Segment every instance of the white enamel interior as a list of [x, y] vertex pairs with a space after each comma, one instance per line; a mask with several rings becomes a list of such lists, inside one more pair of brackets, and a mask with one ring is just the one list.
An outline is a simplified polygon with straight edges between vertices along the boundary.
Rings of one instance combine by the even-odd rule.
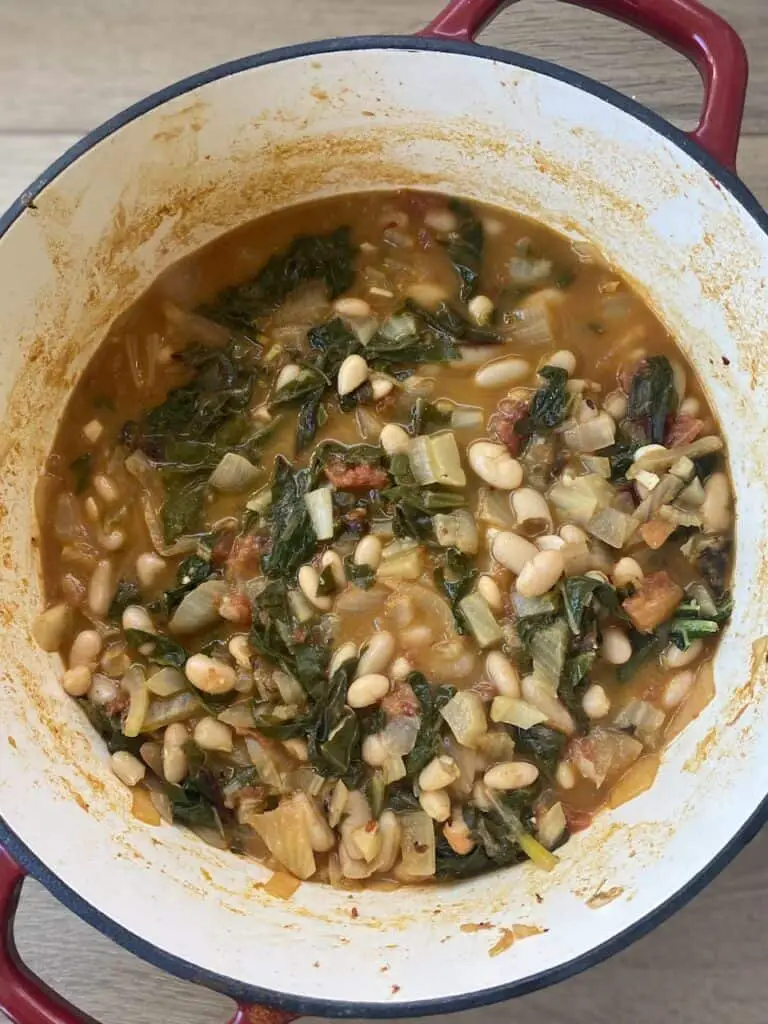
[[[99, 143], [54, 180], [0, 240], [0, 352], [2, 559], [0, 563], [0, 812], [10, 828], [60, 878], [90, 904], [144, 940], [207, 971], [294, 996], [353, 1002], [361, 1015], [369, 1004], [411, 1003], [485, 990], [552, 968], [588, 952], [653, 911], [703, 869], [750, 817], [768, 791], [766, 672], [753, 663], [753, 647], [768, 623], [765, 524], [768, 519], [765, 378], [768, 356], [768, 241], [747, 212], [690, 157], [640, 121], [585, 92], [536, 72], [466, 55], [404, 48], [325, 53], [253, 68], [212, 82], [145, 113]], [[275, 207], [326, 192], [419, 184], [498, 203], [539, 218], [572, 235], [590, 238], [643, 288], [704, 380], [727, 437], [738, 500], [736, 613], [716, 662], [717, 698], [667, 753], [655, 788], [570, 841], [550, 876], [525, 867], [451, 887], [347, 894], [307, 883], [286, 903], [262, 893], [263, 869], [204, 846], [179, 829], [145, 827], [130, 816], [128, 794], [109, 773], [104, 751], [56, 684], [57, 664], [32, 644], [28, 628], [38, 604], [31, 493], [68, 390], [114, 319], [168, 264], [225, 230]], [[525, 923], [547, 930], [494, 957], [487, 955], [505, 927]], [[616, 897], [601, 909], [589, 909], [587, 898], [610, 889]], [[490, 921], [492, 929], [467, 933], [460, 925]]]

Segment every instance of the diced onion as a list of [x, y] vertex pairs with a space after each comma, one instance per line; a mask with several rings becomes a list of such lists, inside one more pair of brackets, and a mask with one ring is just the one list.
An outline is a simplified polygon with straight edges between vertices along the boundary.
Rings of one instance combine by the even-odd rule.
[[508, 277], [511, 284], [521, 287], [528, 287], [547, 279], [551, 274], [553, 265], [551, 260], [543, 259], [533, 259], [520, 256], [514, 256], [508, 261], [507, 268]]
[[381, 739], [389, 754], [400, 757], [407, 755], [413, 750], [420, 727], [420, 716], [396, 716], [390, 720], [381, 735]]
[[146, 733], [154, 732], [171, 724], [188, 719], [202, 710], [202, 705], [199, 699], [189, 691], [186, 690], [167, 699], [153, 700], [150, 704], [143, 723], [142, 731]]
[[304, 802], [298, 796], [283, 800], [277, 809], [258, 815], [253, 815], [249, 822], [268, 847], [271, 854], [290, 872], [302, 880], [310, 878], [317, 869], [310, 836], [310, 830]]
[[170, 620], [169, 628], [172, 633], [179, 635], [191, 634], [213, 625], [219, 620], [219, 607], [228, 590], [227, 586], [222, 580], [206, 580], [184, 597]]
[[164, 667], [149, 677], [146, 681], [146, 685], [151, 694], [161, 697], [169, 697], [185, 689], [186, 684], [183, 674], [177, 669], [170, 667]]
[[606, 448], [614, 444], [616, 431], [616, 423], [609, 414], [602, 412], [594, 418], [584, 423], [574, 425], [563, 431], [563, 441], [572, 451], [590, 453]]
[[630, 516], [614, 508], [605, 508], [590, 519], [586, 526], [587, 531], [593, 536], [616, 549], [621, 549], [637, 527], [637, 522]]
[[475, 747], [479, 738], [486, 732], [488, 727], [483, 702], [478, 694], [470, 690], [461, 690], [453, 696], [441, 710], [440, 714], [447, 723], [458, 743], [469, 748]]
[[652, 753], [643, 756], [632, 765], [611, 790], [608, 803], [611, 808], [616, 808], [633, 799], [649, 789], [655, 780], [660, 764], [660, 755]]
[[512, 725], [522, 729], [527, 729], [546, 721], [548, 716], [538, 708], [524, 701], [517, 698], [500, 695], [494, 698], [491, 707], [490, 716], [493, 721]]
[[402, 828], [401, 844], [402, 856], [402, 868], [406, 877], [417, 879], [431, 877], [435, 874], [436, 864], [435, 833], [432, 819], [421, 810], [400, 815], [400, 824]]
[[245, 457], [234, 452], [227, 452], [222, 458], [214, 470], [209, 480], [210, 486], [221, 493], [242, 493], [252, 488], [260, 474], [260, 470]]
[[331, 489], [327, 487], [322, 487], [305, 494], [304, 498], [314, 530], [318, 540], [327, 540], [332, 539], [334, 534], [333, 511], [333, 502]]
[[479, 536], [476, 522], [471, 513], [465, 509], [458, 509], [448, 513], [435, 515], [432, 519], [433, 528], [438, 544], [443, 547], [454, 547], [463, 553], [476, 554], [479, 547]]
[[537, 824], [537, 833], [539, 841], [546, 849], [551, 850], [561, 838], [567, 827], [566, 817], [561, 803], [557, 802], [550, 807], [541, 817]]
[[459, 607], [464, 618], [478, 645], [482, 648], [490, 647], [502, 640], [503, 634], [486, 600], [479, 593], [475, 592], [463, 598], [459, 603]]
[[129, 695], [130, 700], [127, 714], [123, 726], [123, 734], [128, 737], [136, 737], [142, 731], [150, 704], [149, 692], [146, 686], [143, 667], [134, 664], [129, 667], [121, 682], [121, 686]]
[[443, 431], [430, 435], [420, 435], [410, 441], [408, 452], [411, 469], [416, 480], [420, 485], [439, 484], [450, 487], [465, 487], [466, 477], [462, 467], [460, 454], [454, 435], [449, 431]]

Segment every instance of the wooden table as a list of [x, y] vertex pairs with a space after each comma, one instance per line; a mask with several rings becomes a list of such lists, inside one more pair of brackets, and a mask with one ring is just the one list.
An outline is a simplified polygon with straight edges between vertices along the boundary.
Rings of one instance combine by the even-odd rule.
[[[103, 119], [160, 86], [199, 69], [253, 51], [309, 39], [339, 35], [410, 32], [424, 25], [440, 8], [440, 0], [94, 0], [2, 0], [0, 14], [0, 207], [4, 207], [62, 150]], [[667, 1024], [765, 1023], [768, 1019], [768, 976], [764, 954], [768, 913], [768, 834], [763, 833], [709, 889], [662, 927], [610, 961], [555, 988], [506, 1005], [460, 1014], [468, 1024], [514, 1019], [515, 1024]], [[35, 883], [26, 884], [16, 931], [22, 955], [49, 983], [105, 1024], [217, 1024], [227, 1019], [228, 1001], [165, 975], [135, 959], [65, 911]], [[527, 0], [505, 13], [483, 36], [486, 41], [557, 61], [607, 82], [686, 127], [694, 123], [701, 95], [697, 74], [682, 58], [625, 28], [547, 0]], [[768, 0], [709, 0], [742, 34], [751, 55], [752, 81], [740, 157], [740, 174], [760, 199], [768, 204]]]

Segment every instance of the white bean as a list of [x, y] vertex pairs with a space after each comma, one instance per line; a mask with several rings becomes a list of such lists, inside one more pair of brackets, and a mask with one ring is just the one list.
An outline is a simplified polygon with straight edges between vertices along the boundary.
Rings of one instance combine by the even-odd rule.
[[162, 751], [162, 769], [165, 780], [171, 784], [178, 785], [188, 773], [188, 763], [187, 758], [182, 746], [175, 744], [171, 745], [164, 743]]
[[482, 440], [469, 445], [468, 457], [471, 468], [484, 482], [495, 488], [507, 490], [513, 490], [521, 485], [523, 478], [523, 470], [519, 462], [511, 456], [504, 445]]
[[610, 701], [603, 687], [598, 684], [592, 684], [586, 690], [582, 699], [582, 706], [584, 711], [590, 719], [599, 719], [605, 717], [608, 713], [610, 709]]
[[354, 391], [364, 383], [369, 378], [369, 368], [365, 359], [357, 353], [346, 357], [342, 363], [338, 373], [337, 387], [338, 393], [342, 397]]
[[526, 565], [532, 561], [538, 554], [538, 550], [532, 542], [510, 531], [500, 531], [493, 539], [491, 546], [491, 553], [493, 558], [516, 575], [520, 574]]
[[31, 628], [32, 635], [37, 644], [46, 652], [55, 652], [60, 648], [70, 628], [72, 614], [68, 604], [60, 603], [47, 609], [37, 616], [33, 622]]
[[231, 666], [222, 661], [215, 659], [203, 654], [198, 653], [191, 656], [186, 663], [184, 671], [190, 682], [199, 689], [209, 694], [222, 694], [230, 691], [235, 687], [237, 680], [236, 672]]
[[386, 747], [379, 734], [369, 734], [363, 741], [361, 748], [361, 752], [363, 761], [370, 766], [376, 768], [381, 767], [385, 762], [389, 755]]
[[504, 602], [502, 593], [500, 588], [496, 582], [491, 576], [486, 575], [482, 575], [478, 578], [476, 586], [479, 593], [495, 614], [502, 611], [504, 607]]
[[163, 575], [167, 567], [166, 562], [161, 556], [154, 552], [144, 552], [137, 557], [136, 564], [136, 571], [139, 582], [144, 589], [148, 589], [154, 586], [160, 579]]
[[541, 551], [548, 550], [563, 550], [566, 546], [566, 542], [561, 536], [550, 534], [546, 534], [541, 536], [536, 537], [534, 542], [537, 549]]
[[111, 768], [119, 780], [129, 787], [133, 787], [143, 780], [146, 774], [146, 766], [130, 752], [122, 750], [111, 754]]
[[122, 548], [126, 541], [126, 536], [124, 532], [116, 528], [108, 533], [100, 533], [98, 539], [99, 545], [106, 551], [114, 552]]
[[567, 761], [561, 761], [558, 765], [555, 774], [555, 779], [557, 783], [562, 789], [569, 790], [574, 788], [576, 784], [576, 775], [573, 766]]
[[70, 668], [82, 665], [96, 665], [103, 648], [103, 641], [101, 635], [95, 629], [86, 629], [77, 634], [73, 642], [69, 655], [68, 664]]
[[93, 479], [93, 485], [96, 492], [102, 500], [108, 504], [113, 504], [119, 501], [121, 496], [118, 488], [112, 479], [105, 474], [96, 474]]
[[520, 573], [516, 582], [516, 589], [521, 596], [531, 598], [541, 596], [552, 588], [565, 571], [564, 557], [560, 551], [542, 551], [537, 553], [531, 561], [525, 565]]
[[246, 634], [236, 634], [230, 638], [228, 645], [228, 650], [239, 667], [244, 668], [251, 668], [251, 657], [250, 646]]
[[411, 298], [418, 304], [428, 309], [434, 309], [442, 303], [447, 301], [451, 296], [447, 289], [441, 286], [430, 283], [416, 283], [408, 287], [406, 291], [406, 295]]
[[622, 391], [614, 391], [607, 395], [603, 402], [603, 407], [615, 421], [620, 421], [626, 417], [628, 409], [628, 398]]
[[486, 658], [485, 665], [486, 672], [490, 680], [494, 685], [499, 694], [510, 697], [519, 698], [521, 690], [520, 685], [520, 678], [516, 668], [508, 658], [499, 651], [490, 651]]
[[371, 378], [371, 387], [374, 400], [378, 401], [390, 394], [394, 388], [394, 382], [388, 378], [380, 375], [376, 375]]
[[566, 544], [584, 545], [589, 543], [589, 539], [585, 531], [575, 525], [569, 524], [565, 524], [560, 528], [559, 533], [560, 537], [564, 540]]
[[368, 302], [363, 299], [356, 297], [343, 297], [336, 300], [334, 304], [334, 310], [341, 316], [353, 318], [364, 318], [371, 315], [371, 308]]
[[624, 631], [614, 627], [603, 630], [601, 653], [604, 660], [613, 665], [623, 665], [632, 657], [632, 646]]
[[225, 724], [210, 716], [206, 716], [196, 723], [194, 728], [193, 737], [196, 744], [203, 750], [216, 751], [230, 753], [233, 748], [232, 730]]
[[529, 487], [521, 487], [510, 495], [510, 502], [519, 526], [529, 524], [540, 532], [544, 529], [551, 530], [552, 526], [552, 515], [547, 501], [539, 491]]
[[408, 451], [410, 440], [410, 436], [404, 428], [394, 423], [390, 423], [383, 426], [379, 439], [380, 443], [387, 454], [392, 455], [404, 453]]
[[299, 569], [298, 578], [299, 586], [302, 592], [314, 607], [323, 611], [329, 611], [333, 605], [333, 599], [331, 595], [319, 595], [318, 590], [320, 583], [320, 576], [316, 569], [310, 564], [306, 564]]
[[572, 377], [576, 369], [577, 362], [575, 354], [569, 350], [559, 350], [546, 359], [543, 365], [556, 367], [565, 370], [569, 377]]
[[145, 608], [139, 605], [128, 605], [123, 612], [122, 617], [122, 626], [123, 630], [138, 630], [153, 634], [157, 631], [149, 614]]
[[731, 523], [731, 495], [729, 482], [727, 476], [724, 472], [715, 472], [706, 481], [704, 485], [704, 500], [699, 510], [705, 532], [718, 533], [727, 530]]
[[635, 559], [630, 557], [625, 557], [618, 560], [613, 567], [612, 575], [615, 586], [620, 587], [625, 587], [629, 584], [635, 584], [642, 580], [644, 576], [643, 570]]
[[188, 731], [185, 725], [180, 723], [173, 723], [167, 727], [163, 736], [164, 745], [171, 747], [182, 747], [188, 741], [189, 737]]
[[515, 357], [506, 357], [488, 361], [476, 371], [474, 379], [477, 386], [486, 389], [495, 389], [521, 383], [528, 378], [531, 372], [530, 364], [526, 360]]
[[400, 635], [400, 641], [402, 646], [407, 650], [415, 650], [422, 649], [431, 645], [434, 639], [434, 635], [430, 627], [424, 625], [422, 626], [414, 626], [404, 631]]
[[493, 301], [486, 295], [481, 294], [473, 297], [468, 304], [468, 311], [475, 323], [481, 326], [486, 325], [490, 323], [495, 309]]
[[63, 675], [62, 684], [64, 691], [71, 696], [78, 697], [86, 696], [92, 684], [92, 672], [90, 667], [84, 664], [80, 664], [67, 670]]
[[432, 791], [444, 789], [458, 779], [461, 773], [458, 765], [454, 758], [448, 755], [440, 755], [433, 758], [422, 770], [418, 779], [418, 784], [421, 791]]
[[325, 569], [330, 567], [334, 582], [338, 589], [343, 589], [346, 583], [346, 577], [344, 567], [341, 558], [337, 552], [329, 549], [324, 552], [321, 558], [321, 568]]
[[356, 674], [356, 678], [367, 675], [381, 673], [385, 670], [394, 656], [396, 643], [392, 633], [383, 630], [374, 634], [365, 646], [359, 660]]
[[109, 560], [102, 560], [97, 563], [90, 580], [88, 590], [88, 604], [92, 613], [98, 617], [106, 617], [114, 595], [117, 583], [112, 565]]
[[488, 789], [502, 790], [507, 791], [526, 787], [534, 783], [539, 775], [539, 769], [534, 765], [527, 762], [505, 761], [493, 766], [486, 771], [483, 777], [483, 782]]
[[356, 546], [353, 558], [354, 564], [359, 565], [367, 565], [374, 569], [378, 568], [381, 561], [382, 553], [382, 544], [380, 538], [370, 534], [360, 540]]
[[278, 391], [297, 380], [301, 372], [300, 365], [293, 363], [288, 363], [279, 372], [275, 381], [275, 390]]
[[427, 211], [424, 216], [424, 222], [425, 226], [441, 234], [446, 234], [458, 230], [458, 221], [457, 217], [450, 209], [443, 207], [435, 207]]
[[341, 645], [336, 651], [332, 657], [329, 667], [329, 676], [331, 676], [346, 662], [357, 656], [357, 646], [354, 642], [350, 641]]
[[676, 674], [670, 678], [665, 687], [661, 702], [665, 709], [670, 710], [680, 705], [692, 688], [695, 680], [695, 673], [691, 670], [687, 670]]
[[419, 802], [422, 809], [429, 817], [438, 822], [444, 822], [450, 817], [451, 809], [450, 797], [445, 790], [423, 791], [419, 797]]
[[393, 681], [398, 682], [404, 681], [413, 669], [410, 661], [404, 656], [400, 656], [391, 663], [390, 670], [390, 676]]
[[688, 416], [695, 417], [699, 414], [701, 407], [699, 400], [693, 396], [687, 396], [681, 403], [679, 409], [679, 413], [684, 416]]
[[347, 692], [347, 704], [354, 709], [358, 709], [368, 707], [378, 702], [389, 692], [390, 684], [388, 677], [381, 674], [370, 674], [356, 678], [351, 684]]
[[695, 639], [686, 650], [680, 650], [675, 644], [670, 644], [665, 650], [662, 655], [663, 664], [667, 667], [673, 669], [683, 668], [695, 662], [702, 654], [704, 645], [702, 639]]

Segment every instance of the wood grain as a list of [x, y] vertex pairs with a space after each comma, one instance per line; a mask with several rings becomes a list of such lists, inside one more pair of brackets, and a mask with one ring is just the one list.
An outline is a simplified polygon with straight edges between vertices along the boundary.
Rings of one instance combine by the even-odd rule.
[[[84, 132], [133, 101], [182, 76], [242, 54], [309, 39], [343, 35], [411, 32], [425, 24], [440, 8], [440, 0], [304, 0], [292, 3], [270, 0], [80, 0], [2, 0], [0, 14], [0, 207], [5, 207], [48, 164]], [[761, 835], [702, 895], [660, 928], [608, 962], [556, 987], [501, 1006], [456, 1015], [455, 1024], [485, 1024], [514, 1018], [516, 1024], [649, 1024], [721, 1024], [725, 1020], [761, 1024], [768, 1020], [768, 972], [764, 969], [765, 924], [768, 914], [768, 833]], [[214, 1024], [228, 1020], [229, 1001], [170, 977], [134, 958], [67, 912], [36, 883], [26, 884], [16, 930], [23, 957], [51, 984], [105, 1024]], [[702, 97], [697, 75], [681, 57], [623, 27], [548, 0], [525, 0], [504, 13], [484, 34], [482, 41], [557, 61], [615, 86], [685, 127], [694, 123]], [[768, 203], [768, 3], [764, 0], [709, 0], [744, 35], [751, 57], [752, 79], [740, 160], [741, 176], [764, 203]]]

